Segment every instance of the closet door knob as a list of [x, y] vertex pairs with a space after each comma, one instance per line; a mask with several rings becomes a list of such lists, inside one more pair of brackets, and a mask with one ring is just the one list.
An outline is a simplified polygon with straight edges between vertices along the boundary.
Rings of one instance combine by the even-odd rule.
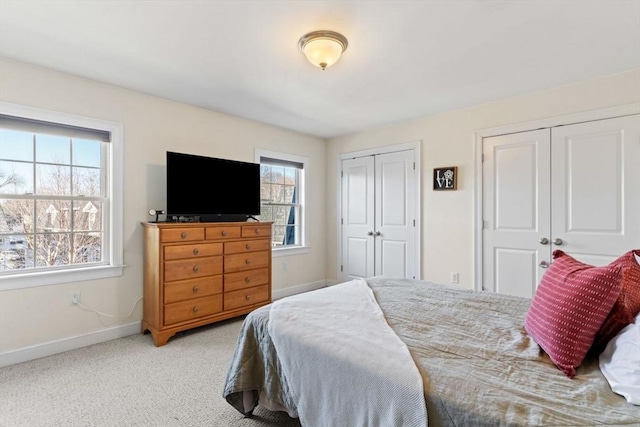
[[564, 244], [563, 240], [559, 238], [557, 238], [553, 240], [553, 244], [559, 246]]
[[539, 239], [539, 243], [543, 245], [547, 245], [549, 242], [549, 240], [545, 237], [543, 237]]
[[549, 267], [550, 265], [549, 263], [545, 261], [541, 261], [539, 265], [539, 267], [543, 268], [545, 269]]
[[381, 236], [381, 232], [380, 231], [376, 231], [375, 234], [375, 236]]
[[374, 235], [374, 232], [373, 231], [369, 231], [368, 233], [367, 231], [367, 235], [372, 236]]

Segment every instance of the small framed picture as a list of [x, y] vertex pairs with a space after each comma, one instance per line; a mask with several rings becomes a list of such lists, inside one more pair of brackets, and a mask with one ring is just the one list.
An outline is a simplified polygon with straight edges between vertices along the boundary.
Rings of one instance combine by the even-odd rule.
[[457, 190], [457, 167], [453, 166], [451, 167], [434, 168], [433, 179], [433, 190]]

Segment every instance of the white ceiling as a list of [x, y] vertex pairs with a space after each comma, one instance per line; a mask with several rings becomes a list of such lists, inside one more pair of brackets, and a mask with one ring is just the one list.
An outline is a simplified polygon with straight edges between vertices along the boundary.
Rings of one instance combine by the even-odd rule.
[[[0, 55], [151, 94], [327, 138], [552, 87], [640, 67], [640, 0], [492, 1], [244, 1], [169, 0], [67, 1], [0, 0]], [[349, 39], [349, 47], [339, 62], [325, 71], [311, 65], [297, 48], [297, 41], [304, 33], [321, 29], [339, 31]]]

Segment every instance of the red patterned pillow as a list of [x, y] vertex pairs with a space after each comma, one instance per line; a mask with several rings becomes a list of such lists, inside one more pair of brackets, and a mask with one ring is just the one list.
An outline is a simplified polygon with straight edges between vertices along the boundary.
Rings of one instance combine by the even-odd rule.
[[633, 254], [640, 256], [640, 249], [636, 249], [628, 252], [612, 262], [610, 265], [617, 265], [621, 267], [623, 272], [622, 283], [622, 289], [611, 311], [596, 335], [593, 346], [591, 350], [596, 354], [600, 354], [605, 348], [609, 341], [619, 333], [627, 325], [635, 322], [635, 318], [640, 312], [640, 265]]
[[571, 378], [575, 375], [576, 369], [582, 362], [592, 345], [597, 332], [619, 296], [622, 285], [622, 268], [618, 266], [595, 267], [583, 263], [559, 250], [553, 252], [554, 261], [545, 273], [532, 300], [526, 315], [524, 326], [527, 332], [548, 355], [554, 364], [566, 375]]

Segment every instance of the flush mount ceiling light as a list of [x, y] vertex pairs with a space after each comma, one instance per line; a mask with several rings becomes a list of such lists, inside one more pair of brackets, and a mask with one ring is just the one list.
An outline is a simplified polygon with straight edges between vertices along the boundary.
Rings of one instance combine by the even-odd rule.
[[323, 30], [310, 32], [301, 37], [298, 44], [300, 49], [311, 63], [323, 70], [337, 62], [343, 52], [347, 49], [348, 41], [343, 35], [333, 31]]

